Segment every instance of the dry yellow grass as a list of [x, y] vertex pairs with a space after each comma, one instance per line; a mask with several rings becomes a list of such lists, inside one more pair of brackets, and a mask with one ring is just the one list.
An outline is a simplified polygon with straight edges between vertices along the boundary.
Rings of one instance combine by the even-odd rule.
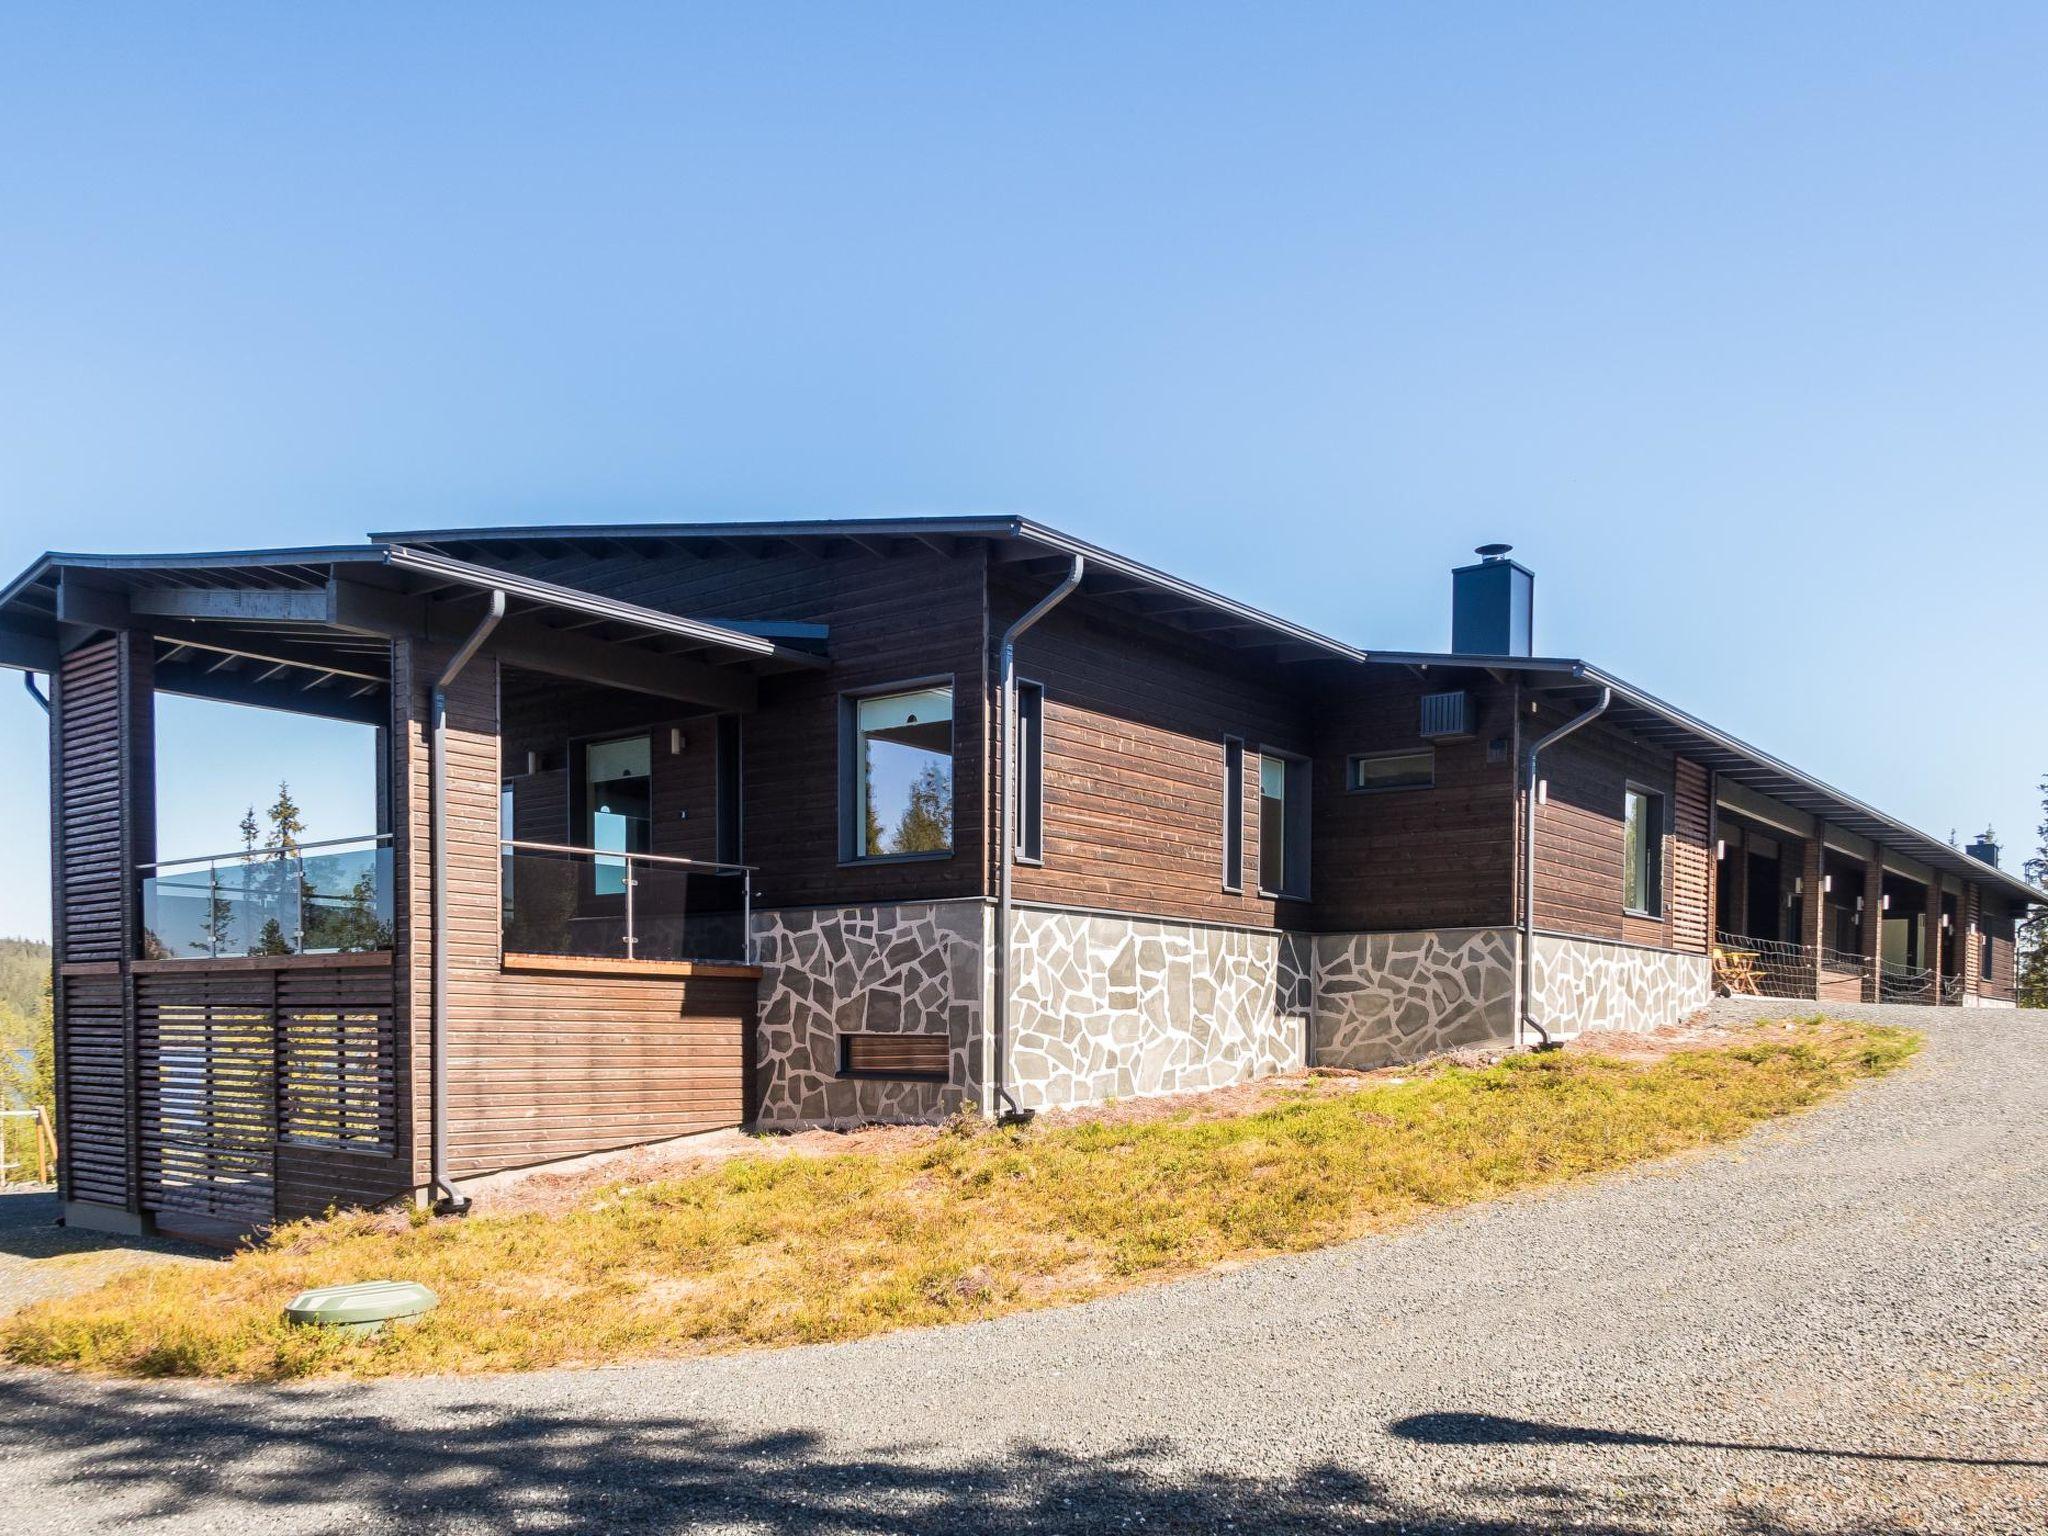
[[[1640, 1062], [1571, 1051], [1513, 1058], [1480, 1070], [1441, 1065], [1402, 1082], [1364, 1080], [1355, 1093], [1302, 1095], [1250, 1115], [1002, 1129], [963, 1127], [912, 1149], [814, 1158], [744, 1158], [659, 1184], [608, 1190], [571, 1212], [428, 1222], [405, 1231], [361, 1214], [295, 1224], [226, 1263], [128, 1274], [91, 1293], [19, 1313], [0, 1336], [9, 1360], [140, 1374], [254, 1378], [528, 1368], [848, 1338], [1077, 1300], [1230, 1262], [1336, 1243], [1417, 1214], [1725, 1140], [1907, 1060], [1920, 1042], [1910, 1031], [1815, 1021], [1766, 1027], [1732, 1045]], [[414, 1278], [438, 1292], [443, 1305], [420, 1323], [365, 1342], [282, 1322], [280, 1308], [300, 1288], [367, 1278]]]

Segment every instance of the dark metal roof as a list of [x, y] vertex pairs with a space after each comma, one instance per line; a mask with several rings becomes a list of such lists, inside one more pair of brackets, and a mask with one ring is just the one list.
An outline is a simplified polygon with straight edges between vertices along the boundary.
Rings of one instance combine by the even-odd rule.
[[2016, 875], [1976, 859], [1942, 839], [1908, 825], [1595, 666], [1578, 659], [1482, 656], [1447, 653], [1373, 652], [1372, 662], [1442, 670], [1471, 670], [1522, 674], [1554, 694], [1591, 699], [1601, 687], [1613, 689], [1613, 700], [1605, 719], [1645, 740], [1672, 749], [1727, 778], [1835, 826], [1947, 872], [1976, 881], [1996, 883], [2023, 901], [2048, 905], [2048, 894]]
[[[738, 628], [661, 612], [529, 577], [466, 557], [515, 558], [526, 551], [661, 549], [709, 543], [758, 554], [799, 545], [817, 554], [840, 547], [883, 554], [918, 545], [953, 554], [965, 543], [984, 543], [1003, 566], [1033, 579], [1063, 571], [1076, 554], [1086, 559], [1083, 594], [1162, 624], [1280, 661], [1370, 662], [1550, 675], [1546, 686], [1565, 692], [1614, 688], [1613, 722], [1812, 815], [1952, 873], [1999, 884], [2024, 901], [2048, 904], [2048, 893], [1889, 816], [1583, 661], [1566, 658], [1482, 657], [1441, 653], [1365, 651], [1024, 517], [988, 516], [520, 526], [384, 532], [367, 545], [186, 555], [47, 555], [0, 593], [0, 624], [55, 635], [55, 584], [65, 568], [93, 572], [96, 583], [134, 585], [319, 587], [337, 575], [441, 602], [500, 587], [516, 607], [555, 627], [656, 652], [766, 671], [821, 664], [816, 651], [780, 641], [757, 624]], [[365, 636], [357, 652], [369, 658], [380, 648]]]
[[1081, 593], [1157, 622], [1236, 649], [1256, 649], [1283, 663], [1333, 658], [1355, 662], [1365, 659], [1365, 651], [1029, 519], [1009, 514], [961, 517], [820, 519], [790, 521], [563, 525], [382, 532], [372, 537], [408, 548], [431, 548], [460, 557], [577, 550], [598, 553], [622, 547], [661, 549], [714, 544], [757, 555], [792, 546], [829, 554], [834, 548], [880, 553], [920, 545], [951, 554], [964, 543], [987, 543], [997, 560], [1023, 577], [1040, 580], [1064, 571], [1076, 554], [1086, 561]]

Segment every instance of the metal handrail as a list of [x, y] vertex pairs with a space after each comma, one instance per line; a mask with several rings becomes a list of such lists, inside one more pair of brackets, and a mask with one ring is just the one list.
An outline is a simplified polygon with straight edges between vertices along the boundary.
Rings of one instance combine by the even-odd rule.
[[269, 861], [288, 857], [317, 849], [356, 844], [390, 842], [392, 833], [380, 832], [295, 844], [290, 848], [240, 848], [227, 852], [140, 863], [135, 866], [138, 870], [155, 870], [189, 864], [208, 864], [232, 860]]
[[742, 939], [745, 962], [752, 964], [754, 952], [751, 918], [752, 906], [752, 877], [758, 867], [739, 863], [612, 849], [605, 849], [500, 838], [501, 851], [505, 850], [559, 854], [619, 860], [628, 869], [623, 889], [625, 928], [623, 939], [628, 958], [634, 958], [638, 940], [634, 892], [638, 882], [631, 877], [634, 862], [679, 866], [741, 876], [742, 882]]
[[725, 871], [751, 873], [757, 872], [758, 866], [636, 851], [573, 846], [500, 838], [501, 846], [518, 850], [594, 856], [700, 867]]

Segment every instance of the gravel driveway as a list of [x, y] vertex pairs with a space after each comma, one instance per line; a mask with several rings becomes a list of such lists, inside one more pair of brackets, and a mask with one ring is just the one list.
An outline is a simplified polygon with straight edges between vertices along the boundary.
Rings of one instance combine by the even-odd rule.
[[2039, 1532], [2048, 1520], [2048, 1018], [2011, 1013], [1885, 1009], [1929, 1030], [1930, 1048], [1911, 1069], [1730, 1148], [1426, 1223], [1395, 1236], [1059, 1311], [844, 1346], [521, 1378], [456, 1378], [268, 1391], [120, 1386], [20, 1374], [0, 1378], [0, 1527], [41, 1533], [119, 1527], [166, 1531], [600, 1529], [788, 1532], [990, 1530], [1692, 1531]]

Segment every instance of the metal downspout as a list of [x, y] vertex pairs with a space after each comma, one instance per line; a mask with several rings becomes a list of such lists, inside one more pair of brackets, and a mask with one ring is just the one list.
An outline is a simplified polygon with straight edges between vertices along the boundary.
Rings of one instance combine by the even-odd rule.
[[1596, 704], [1531, 744], [1525, 758], [1521, 922], [1521, 1002], [1522, 1024], [1537, 1031], [1545, 1048], [1554, 1044], [1549, 1033], [1533, 1014], [1535, 858], [1535, 813], [1537, 805], [1539, 755], [1549, 746], [1583, 727], [1607, 710], [1612, 701], [1612, 689], [1604, 687]]
[[492, 589], [487, 612], [448, 663], [432, 687], [430, 713], [430, 786], [429, 837], [431, 848], [430, 901], [431, 947], [430, 970], [430, 1100], [431, 1148], [430, 1195], [438, 1193], [437, 1209], [462, 1212], [470, 1202], [453, 1187], [447, 1172], [446, 1039], [447, 942], [446, 893], [446, 691], [472, 659], [506, 613], [506, 595], [502, 589]]
[[998, 793], [999, 809], [999, 872], [995, 952], [995, 1017], [989, 1073], [995, 1095], [1008, 1105], [1011, 1117], [1026, 1116], [1006, 1084], [1006, 1053], [1010, 1014], [1009, 957], [1015, 833], [1015, 733], [1016, 716], [1014, 654], [1016, 641], [1079, 586], [1085, 570], [1085, 558], [1075, 554], [1067, 577], [1006, 629], [1001, 639], [999, 661], [1000, 757]]
[[38, 704], [47, 716], [51, 710], [51, 704], [49, 699], [36, 684], [34, 673], [26, 670], [23, 674], [25, 689]]

